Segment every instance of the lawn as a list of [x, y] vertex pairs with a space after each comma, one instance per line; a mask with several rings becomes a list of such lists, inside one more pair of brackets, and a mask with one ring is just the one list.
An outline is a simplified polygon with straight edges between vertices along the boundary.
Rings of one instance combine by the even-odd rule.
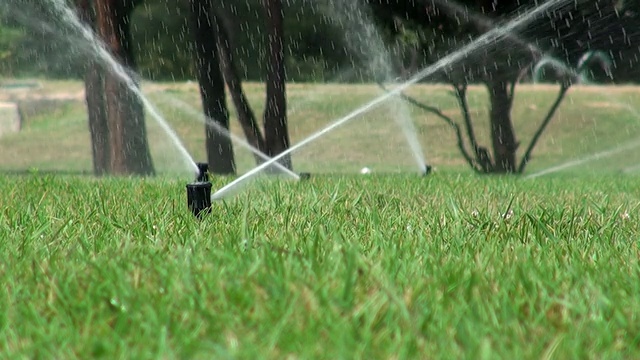
[[[235, 195], [213, 205], [212, 214], [199, 221], [186, 208], [185, 184], [192, 179], [154, 123], [148, 124], [155, 165], [162, 176], [147, 179], [101, 178], [65, 174], [91, 171], [86, 115], [80, 98], [50, 105], [23, 99], [34, 106], [21, 132], [0, 138], [0, 194], [0, 280], [5, 290], [0, 293], [0, 358], [177, 358], [288, 358], [361, 359], [447, 358], [562, 359], [640, 358], [640, 222], [640, 191], [636, 177], [619, 174], [640, 161], [630, 145], [628, 152], [582, 164], [558, 173], [531, 179], [502, 176], [477, 176], [464, 166], [451, 141], [451, 132], [442, 122], [415, 109], [411, 110], [426, 157], [439, 170], [427, 177], [418, 176], [405, 142], [385, 108], [358, 119], [295, 155], [296, 170], [313, 172], [308, 182], [261, 177], [246, 184]], [[573, 89], [539, 148], [530, 173], [637, 141], [640, 130], [633, 106], [640, 94], [634, 87], [585, 87]], [[379, 93], [374, 86], [292, 84], [289, 89], [291, 132], [294, 143]], [[197, 160], [204, 157], [202, 126], [188, 113], [198, 108], [198, 94], [194, 84], [145, 84], [145, 91], [162, 110]], [[521, 139], [526, 142], [554, 95], [549, 86], [523, 86], [513, 115]], [[442, 86], [416, 86], [410, 93], [429, 100], [459, 119], [454, 100]], [[486, 93], [475, 87], [469, 100], [480, 129], [486, 127]], [[38, 94], [77, 93], [80, 83], [48, 81]], [[247, 90], [259, 113], [262, 87], [251, 83]], [[237, 151], [242, 171], [252, 166], [249, 154]], [[221, 188], [231, 178], [213, 178], [213, 189]], [[363, 165], [374, 169], [371, 175], [356, 174]]]
[[[46, 175], [5, 176], [0, 178], [3, 206], [0, 218], [0, 281], [6, 290], [0, 293], [0, 358], [326, 358], [526, 358], [640, 358], [639, 212], [640, 191], [632, 177], [552, 177], [529, 180], [502, 177], [490, 178], [444, 172], [425, 178], [410, 175], [320, 176], [301, 182], [259, 179], [234, 198], [215, 204], [211, 215], [198, 222], [186, 209], [184, 182], [172, 180], [91, 179], [74, 176]], [[214, 179], [214, 189], [229, 180]]]
[[[396, 101], [367, 112], [295, 153], [293, 159], [296, 170], [320, 173], [356, 173], [365, 166], [375, 171], [390, 172], [416, 172], [418, 168], [401, 130], [394, 118], [406, 114], [414, 124], [426, 161], [438, 168], [465, 172], [469, 170], [455, 144], [454, 132], [443, 121], [408, 104]], [[634, 173], [640, 161], [640, 116], [636, 107], [640, 100], [638, 87], [576, 86], [570, 92], [536, 149], [528, 171], [532, 173], [570, 161], [632, 143], [628, 150], [566, 169], [567, 173]], [[0, 93], [0, 99], [12, 99], [22, 104], [26, 116], [21, 133], [0, 137], [0, 171], [24, 171], [32, 168], [70, 172], [91, 172], [91, 148], [81, 82], [44, 81], [41, 89], [13, 93], [7, 90]], [[316, 84], [290, 84], [288, 88], [288, 116], [292, 143], [298, 142], [383, 93], [374, 85]], [[144, 83], [144, 90], [152, 102], [160, 109], [197, 162], [206, 160], [198, 89], [195, 83]], [[557, 89], [549, 85], [523, 85], [519, 86], [513, 111], [513, 117], [521, 155], [555, 97]], [[174, 176], [188, 173], [188, 169], [169, 140], [152, 118], [148, 116], [147, 123], [154, 164], [159, 174]], [[461, 123], [460, 111], [449, 87], [441, 85], [416, 85], [407, 92], [418, 99], [439, 107], [445, 113]], [[473, 86], [469, 94], [469, 104], [480, 142], [486, 146], [490, 145], [488, 121], [488, 102], [485, 88]], [[247, 94], [257, 114], [261, 114], [264, 101], [262, 84], [246, 84]], [[253, 156], [236, 143], [235, 148], [239, 171], [244, 172], [254, 166]], [[232, 108], [232, 131], [242, 137], [241, 130]]]

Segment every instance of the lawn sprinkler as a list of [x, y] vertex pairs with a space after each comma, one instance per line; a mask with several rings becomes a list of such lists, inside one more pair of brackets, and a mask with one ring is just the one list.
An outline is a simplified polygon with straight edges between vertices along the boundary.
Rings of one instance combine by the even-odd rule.
[[301, 180], [309, 180], [311, 176], [312, 175], [308, 172], [303, 172], [299, 174], [300, 181]]
[[211, 193], [212, 185], [209, 181], [208, 168], [208, 164], [204, 163], [198, 163], [197, 166], [199, 171], [196, 175], [196, 181], [187, 185], [187, 195], [188, 207], [195, 216], [200, 219], [206, 214], [211, 213]]
[[425, 166], [424, 171], [422, 175], [426, 177], [426, 176], [430, 175], [433, 169], [431, 165], [425, 164]]

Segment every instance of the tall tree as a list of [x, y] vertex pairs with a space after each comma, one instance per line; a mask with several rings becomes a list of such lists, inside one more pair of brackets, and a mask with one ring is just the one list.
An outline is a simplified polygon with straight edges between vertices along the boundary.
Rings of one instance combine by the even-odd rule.
[[[268, 54], [266, 88], [266, 104], [264, 114], [265, 142], [269, 155], [273, 157], [287, 150], [290, 144], [288, 130], [286, 108], [286, 83], [284, 41], [284, 16], [281, 0], [264, 0], [264, 4], [268, 41]], [[279, 160], [281, 164], [290, 169], [292, 168], [291, 157], [286, 156]]]
[[229, 130], [229, 116], [226, 105], [226, 97], [223, 77], [220, 66], [220, 59], [216, 42], [218, 25], [216, 16], [212, 13], [211, 0], [190, 0], [190, 6], [193, 26], [194, 48], [196, 67], [204, 113], [208, 120], [205, 126], [206, 144], [207, 157], [211, 172], [218, 174], [234, 174], [236, 169], [231, 138], [219, 130], [222, 129]]
[[[248, 142], [255, 148], [264, 153], [268, 152], [266, 148], [265, 141], [250, 104], [243, 90], [241, 77], [240, 77], [234, 57], [234, 50], [235, 46], [229, 31], [231, 19], [233, 15], [227, 12], [224, 7], [216, 7], [214, 10], [214, 15], [218, 21], [214, 23], [218, 25], [216, 29], [217, 43], [220, 57], [221, 67], [223, 71], [225, 81], [229, 89], [230, 94], [238, 115], [238, 119], [244, 132]], [[256, 155], [255, 157], [258, 164], [262, 162], [262, 158]]]
[[[98, 120], [92, 122], [94, 134], [93, 141], [107, 137], [109, 146], [94, 145], [94, 149], [108, 150], [108, 173], [119, 175], [152, 175], [154, 171], [148, 144], [143, 106], [134, 91], [129, 88], [128, 84], [112, 72], [106, 71], [103, 76], [88, 75], [89, 94], [98, 91], [96, 87], [102, 86], [104, 103], [99, 97], [98, 92], [90, 96], [96, 101], [87, 101], [90, 107], [103, 106], [106, 119], [106, 128], [100, 119], [99, 109], [90, 110], [90, 116], [96, 116]], [[93, 4], [95, 13], [95, 24], [97, 32], [115, 58], [127, 69], [135, 70], [135, 63], [133, 49], [131, 45], [130, 18], [131, 13], [139, 1], [131, 0], [95, 0]], [[99, 165], [105, 161], [106, 156], [100, 156], [94, 160]], [[101, 155], [98, 151], [93, 155]], [[106, 129], [108, 134], [102, 134]]]
[[[108, 138], [109, 140], [109, 132], [106, 115], [105, 97], [104, 88], [104, 71], [96, 61], [90, 61], [87, 65], [85, 76], [85, 94], [88, 112], [88, 121], [91, 138], [93, 160], [94, 174], [99, 176], [104, 175], [109, 173], [109, 158], [110, 152]], [[93, 25], [95, 15], [90, 0], [78, 0], [77, 5], [81, 19], [89, 26]]]
[[[230, 31], [233, 15], [228, 11], [224, 1], [212, 8], [213, 26], [218, 50], [220, 66], [237, 112], [242, 128], [249, 143], [267, 156], [276, 156], [289, 148], [289, 140], [286, 111], [286, 79], [285, 68], [283, 11], [281, 2], [272, 0], [262, 0], [266, 20], [268, 57], [267, 65], [266, 94], [266, 103], [263, 117], [264, 137], [242, 87], [242, 80], [239, 74], [234, 57], [235, 47]], [[281, 164], [291, 169], [291, 156], [286, 156], [279, 160]], [[200, 77], [200, 81], [210, 82], [211, 80], [205, 77]], [[255, 156], [257, 163], [261, 163], [263, 159], [259, 156]]]

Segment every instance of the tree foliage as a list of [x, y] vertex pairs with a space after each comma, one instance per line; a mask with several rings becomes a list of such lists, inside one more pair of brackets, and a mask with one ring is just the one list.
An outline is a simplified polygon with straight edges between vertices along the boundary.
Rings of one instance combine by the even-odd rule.
[[[520, 35], [557, 58], [574, 65], [586, 50], [600, 50], [606, 52], [615, 63], [612, 69], [613, 82], [639, 81], [639, 60], [637, 44], [640, 39], [640, 6], [637, 0], [581, 0], [577, 3], [568, 0], [568, 6], [520, 30]], [[81, 77], [84, 71], [83, 64], [86, 60], [78, 44], [73, 42], [74, 35], [52, 17], [47, 16], [42, 1], [32, 0], [5, 0], [0, 5], [0, 72], [5, 75], [30, 76]], [[287, 61], [287, 76], [292, 81], [324, 81], [329, 80], [350, 81], [367, 80], [367, 74], [356, 71], [356, 75], [345, 77], [340, 75], [360, 68], [355, 64], [357, 56], [344, 45], [343, 27], [327, 14], [325, 1], [290, 0], [284, 2]], [[156, 80], [176, 80], [195, 79], [196, 75], [191, 55], [187, 2], [180, 0], [145, 0], [132, 14], [132, 42], [137, 54], [138, 68], [143, 77]], [[473, 14], [480, 14], [498, 23], [541, 3], [532, 0], [510, 1], [491, 1], [496, 7], [483, 5], [484, 1], [470, 0], [453, 1], [430, 1], [428, 3], [466, 6], [470, 11], [459, 13], [457, 23], [449, 23], [447, 13], [440, 7], [434, 6], [421, 23], [428, 21], [432, 26], [427, 30], [418, 31], [414, 23], [405, 22], [399, 30], [404, 47], [399, 47], [396, 63], [399, 75], [413, 61], [415, 45], [422, 44], [421, 50], [436, 56], [462, 44], [479, 33], [471, 19]], [[263, 36], [261, 0], [219, 0], [219, 4], [225, 11], [237, 47], [234, 54], [240, 75], [247, 80], [264, 80], [267, 45]], [[396, 6], [402, 11], [421, 1], [371, 0]], [[392, 14], [382, 12], [375, 17], [393, 22]], [[595, 76], [595, 80], [608, 80], [601, 72]], [[412, 67], [419, 67], [429, 63], [418, 61]], [[444, 36], [445, 41], [434, 41]]]
[[[19, 5], [27, 0], [8, 0], [0, 9], [0, 68], [2, 74], [16, 76], [82, 77], [84, 71], [82, 64], [88, 60], [78, 47], [82, 47], [82, 43], [70, 41], [73, 37], [63, 26], [39, 10], [32, 10], [41, 2], [30, 0], [33, 4]], [[140, 74], [144, 77], [153, 80], [183, 80], [196, 78], [196, 71], [192, 61], [191, 28], [188, 23], [189, 11], [187, 2], [180, 0], [146, 0], [133, 11], [131, 35]], [[339, 75], [353, 64], [349, 53], [341, 50], [343, 46], [339, 30], [319, 7], [308, 1], [293, 0], [283, 2], [286, 38], [287, 76], [292, 81], [356, 80], [360, 78], [343, 78]], [[267, 44], [264, 36], [262, 5], [261, 0], [248, 0], [239, 2], [234, 0], [220, 0], [216, 6], [222, 7], [227, 17], [226, 22], [231, 28], [235, 45], [234, 54], [240, 74], [244, 79], [263, 81], [266, 77]]]

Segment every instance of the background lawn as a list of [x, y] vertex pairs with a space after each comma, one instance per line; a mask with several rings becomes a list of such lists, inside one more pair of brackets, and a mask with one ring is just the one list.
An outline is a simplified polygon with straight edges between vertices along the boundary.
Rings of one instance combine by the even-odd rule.
[[[470, 171], [456, 147], [453, 131], [442, 120], [397, 99], [356, 118], [293, 155], [295, 170], [325, 173], [354, 173], [366, 166], [374, 171], [389, 172], [417, 172], [418, 168], [400, 128], [394, 118], [406, 113], [414, 124], [427, 161], [441, 170]], [[531, 173], [601, 152], [632, 144], [627, 150], [565, 170], [571, 173], [638, 173], [640, 161], [640, 114], [635, 106], [640, 102], [640, 92], [637, 87], [576, 86], [569, 93], [535, 151], [528, 169]], [[90, 142], [82, 82], [44, 81], [41, 89], [16, 90], [0, 89], [0, 100], [20, 102], [26, 118], [21, 133], [0, 137], [0, 171], [24, 171], [29, 169], [92, 172]], [[383, 93], [376, 85], [316, 84], [289, 84], [288, 89], [288, 114], [292, 144], [301, 140]], [[205, 161], [204, 135], [199, 94], [195, 83], [145, 83], [144, 90], [150, 99], [162, 112], [197, 161]], [[513, 116], [521, 154], [556, 96], [557, 88], [550, 85], [521, 85], [516, 95]], [[155, 168], [162, 175], [190, 175], [190, 170], [179, 157], [175, 148], [152, 118], [148, 116], [147, 123]], [[419, 85], [411, 88], [409, 94], [434, 106], [461, 123], [460, 110], [450, 88], [443, 85]], [[487, 94], [483, 87], [472, 87], [469, 93], [469, 104], [481, 145], [490, 146]], [[244, 87], [258, 117], [262, 112], [264, 100], [263, 84], [249, 83]], [[240, 173], [248, 170], [255, 164], [251, 154], [236, 144], [236, 155]], [[232, 107], [232, 131], [244, 138]]]

